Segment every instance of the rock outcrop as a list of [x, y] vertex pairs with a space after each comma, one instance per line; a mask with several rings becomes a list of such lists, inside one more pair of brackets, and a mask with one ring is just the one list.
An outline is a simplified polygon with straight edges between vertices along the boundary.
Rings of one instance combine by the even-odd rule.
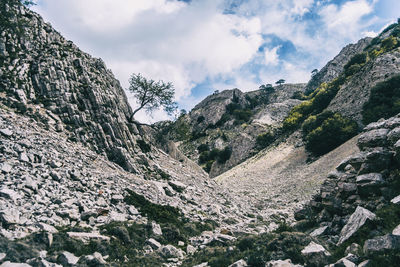
[[143, 140], [135, 124], [127, 121], [132, 112], [123, 89], [101, 59], [96, 59], [83, 52], [74, 44], [64, 38], [38, 15], [26, 8], [18, 0], [6, 0], [0, 2], [1, 29], [0, 48], [0, 101], [10, 107], [14, 107], [20, 112], [33, 117], [40, 121], [47, 127], [61, 131], [66, 130], [69, 134], [69, 138], [80, 142], [99, 153], [106, 153], [110, 159], [116, 162], [129, 171], [141, 173], [140, 158], [146, 158], [137, 144], [137, 140]]

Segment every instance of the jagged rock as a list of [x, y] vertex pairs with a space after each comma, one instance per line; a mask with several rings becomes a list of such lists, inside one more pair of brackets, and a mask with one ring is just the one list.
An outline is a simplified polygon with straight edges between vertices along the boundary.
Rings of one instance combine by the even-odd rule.
[[310, 235], [310, 236], [314, 237], [322, 235], [327, 230], [328, 226], [324, 226], [319, 228], [318, 228], [311, 232]]
[[110, 237], [102, 235], [98, 233], [94, 232], [90, 233], [84, 232], [67, 232], [67, 235], [72, 238], [80, 240], [87, 243], [88, 242], [92, 239], [97, 240], [102, 240], [109, 241], [110, 239]]
[[353, 243], [347, 247], [345, 251], [345, 254], [349, 255], [347, 254], [359, 255], [360, 251], [361, 251], [361, 247], [360, 245], [356, 243]]
[[99, 252], [95, 252], [91, 255], [88, 255], [84, 257], [81, 257], [78, 263], [79, 265], [90, 266], [100, 266], [107, 265], [107, 263], [103, 257]]
[[368, 147], [374, 147], [385, 146], [387, 141], [387, 135], [389, 131], [388, 129], [375, 129], [377, 130], [373, 130], [363, 133], [358, 139], [358, 145], [360, 149], [364, 149]]
[[12, 168], [12, 166], [5, 162], [1, 164], [0, 167], [0, 171], [4, 173], [7, 173], [11, 172]]
[[146, 243], [147, 244], [153, 249], [157, 250], [158, 249], [162, 246], [161, 245], [159, 242], [152, 238], [151, 238], [147, 240]]
[[368, 174], [360, 175], [356, 177], [356, 182], [358, 186], [362, 187], [379, 186], [383, 184], [385, 182], [380, 173], [370, 173]]
[[357, 267], [357, 264], [356, 264], [348, 259], [347, 260], [347, 256], [343, 258], [338, 260], [335, 264], [332, 264], [328, 266], [330, 267]]
[[61, 253], [57, 259], [57, 261], [63, 265], [64, 266], [69, 266], [74, 265], [78, 263], [80, 257], [77, 257], [73, 254], [67, 251], [65, 251]]
[[8, 261], [5, 262], [0, 265], [0, 267], [30, 267], [32, 266], [26, 263], [15, 263]]
[[340, 237], [338, 243], [339, 246], [341, 244], [353, 235], [360, 227], [364, 225], [367, 220], [374, 220], [376, 216], [375, 214], [366, 209], [359, 206], [358, 206], [355, 211], [350, 217], [348, 221], [344, 227], [342, 229], [340, 233]]
[[397, 127], [395, 128], [389, 132], [387, 136], [388, 140], [391, 144], [395, 144], [400, 138], [400, 127]]
[[25, 152], [21, 153], [19, 156], [19, 160], [23, 162], [29, 162], [29, 158]]
[[42, 230], [50, 233], [57, 233], [58, 231], [54, 226], [41, 222], [36, 225]]
[[363, 247], [364, 253], [368, 255], [371, 254], [376, 253], [380, 253], [389, 250], [400, 250], [400, 236], [389, 234], [387, 234], [387, 235], [375, 237], [376, 238], [366, 240]]
[[306, 258], [306, 262], [310, 264], [313, 264], [317, 266], [322, 266], [326, 264], [327, 264], [328, 258], [330, 254], [323, 246], [311, 241], [309, 245], [304, 248], [301, 252], [302, 255]]
[[396, 196], [398, 197], [393, 198], [390, 202], [394, 204], [400, 204], [400, 195]]
[[371, 266], [371, 261], [370, 260], [366, 260], [362, 262], [357, 266], [360, 267], [366, 267]]
[[0, 134], [1, 134], [6, 137], [10, 137], [14, 134], [13, 133], [11, 130], [7, 129], [0, 129]]
[[159, 254], [163, 257], [168, 258], [183, 258], [184, 256], [184, 252], [181, 250], [171, 245], [164, 245], [166, 246], [162, 246], [157, 250]]
[[179, 192], [181, 192], [186, 189], [187, 186], [184, 184], [178, 181], [168, 181], [168, 184], [175, 190]]
[[4, 197], [9, 199], [15, 202], [16, 200], [21, 198], [22, 196], [18, 193], [13, 190], [6, 188], [4, 188], [4, 187], [0, 189], [0, 197]]
[[242, 260], [239, 260], [228, 266], [229, 267], [243, 267], [248, 266], [245, 260], [241, 259]]
[[163, 234], [160, 225], [153, 221], [152, 224], [152, 233], [157, 236], [161, 236]]
[[186, 253], [189, 254], [194, 254], [196, 252], [196, 248], [195, 247], [191, 245], [187, 245], [186, 249]]
[[285, 259], [287, 260], [276, 260], [268, 261], [265, 266], [266, 267], [302, 267], [301, 265], [293, 264], [290, 259]]
[[400, 236], [400, 225], [399, 225], [393, 229], [392, 234], [398, 236]]

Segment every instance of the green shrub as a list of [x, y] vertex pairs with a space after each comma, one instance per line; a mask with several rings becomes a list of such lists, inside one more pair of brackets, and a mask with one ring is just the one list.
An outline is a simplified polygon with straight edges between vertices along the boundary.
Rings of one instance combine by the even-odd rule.
[[364, 53], [357, 54], [352, 57], [346, 64], [344, 67], [344, 69], [345, 71], [353, 65], [355, 64], [359, 64], [360, 65], [366, 62], [367, 58], [367, 53], [364, 52]]
[[208, 173], [210, 172], [212, 165], [215, 161], [213, 160], [211, 160], [207, 162], [203, 168], [205, 172], [206, 171]]
[[221, 151], [220, 152], [218, 155], [217, 162], [221, 164], [222, 164], [229, 160], [231, 156], [232, 152], [231, 148], [227, 146], [228, 147], [226, 147]]
[[347, 76], [351, 76], [356, 73], [360, 70], [362, 66], [359, 64], [354, 64], [352, 65], [348, 68], [345, 70], [345, 75]]
[[124, 198], [125, 203], [132, 205], [139, 209], [140, 212], [150, 219], [156, 221], [160, 223], [174, 223], [178, 224], [181, 223], [181, 219], [183, 216], [179, 209], [171, 206], [155, 204], [146, 199], [144, 196], [138, 194], [131, 190], [128, 190], [129, 195]]
[[197, 123], [201, 123], [202, 122], [205, 120], [205, 117], [201, 115], [201, 117], [200, 115], [197, 119]]
[[399, 113], [400, 111], [400, 75], [397, 75], [383, 82], [379, 83], [371, 89], [371, 93], [368, 101], [364, 104], [362, 113], [363, 117], [363, 123], [366, 124], [379, 120], [381, 117], [386, 119]]
[[245, 122], [249, 121], [252, 115], [252, 111], [248, 109], [239, 109], [234, 111], [234, 115], [237, 120], [245, 121]]
[[226, 110], [228, 114], [233, 115], [235, 110], [238, 110], [242, 108], [240, 104], [232, 102], [233, 103], [231, 103], [227, 105], [226, 106]]
[[306, 120], [303, 125], [303, 134], [306, 145], [306, 149], [315, 155], [318, 156], [322, 155], [332, 150], [351, 138], [357, 134], [358, 130], [358, 126], [356, 122], [352, 120], [342, 117], [341, 114], [328, 112], [329, 113], [323, 113], [315, 117]]
[[275, 139], [275, 135], [271, 132], [267, 132], [257, 136], [256, 140], [256, 144], [259, 149], [262, 149], [270, 145]]
[[389, 37], [383, 40], [382, 42], [382, 46], [385, 51], [389, 51], [397, 46], [398, 44], [397, 38], [392, 36], [389, 36]]
[[206, 144], [202, 144], [198, 146], [197, 149], [199, 153], [206, 152], [204, 151], [209, 151], [209, 146]]

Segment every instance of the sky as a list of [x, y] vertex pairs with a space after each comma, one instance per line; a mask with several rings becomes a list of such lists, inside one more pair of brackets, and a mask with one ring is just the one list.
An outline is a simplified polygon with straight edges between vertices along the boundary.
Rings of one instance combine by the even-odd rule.
[[[124, 90], [129, 87], [128, 81], [131, 74], [140, 73], [147, 78], [172, 82], [175, 88], [175, 98], [180, 108], [188, 111], [208, 95], [215, 91], [236, 88], [245, 91], [257, 90], [260, 85], [269, 83], [273, 84], [280, 79], [285, 79], [289, 83], [307, 82], [313, 69], [320, 69], [346, 45], [367, 36], [373, 37], [388, 25], [396, 21], [400, 14], [400, 0], [184, 0], [37, 0], [32, 9], [40, 14], [68, 39], [93, 56], [102, 58], [120, 82]], [[136, 119], [143, 122], [152, 122], [168, 119], [167, 113], [160, 110], [150, 115], [143, 112], [137, 114]], [[134, 109], [137, 105], [135, 99], [128, 94], [129, 101]]]

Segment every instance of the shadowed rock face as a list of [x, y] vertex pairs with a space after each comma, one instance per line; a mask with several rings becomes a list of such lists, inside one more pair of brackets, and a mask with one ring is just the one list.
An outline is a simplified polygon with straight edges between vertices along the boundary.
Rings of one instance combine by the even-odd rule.
[[1, 28], [0, 45], [0, 101], [38, 118], [44, 122], [47, 127], [54, 127], [61, 131], [66, 128], [70, 134], [70, 138], [83, 143], [97, 152], [106, 152], [111, 159], [117, 162], [129, 171], [137, 171], [138, 168], [131, 156], [141, 151], [136, 145], [136, 140], [141, 138], [135, 125], [129, 123], [127, 119], [132, 112], [123, 89], [120, 84], [106, 67], [102, 60], [94, 58], [83, 52], [70, 41], [65, 39], [38, 15], [22, 6], [17, 0], [5, 0], [0, 3]]

